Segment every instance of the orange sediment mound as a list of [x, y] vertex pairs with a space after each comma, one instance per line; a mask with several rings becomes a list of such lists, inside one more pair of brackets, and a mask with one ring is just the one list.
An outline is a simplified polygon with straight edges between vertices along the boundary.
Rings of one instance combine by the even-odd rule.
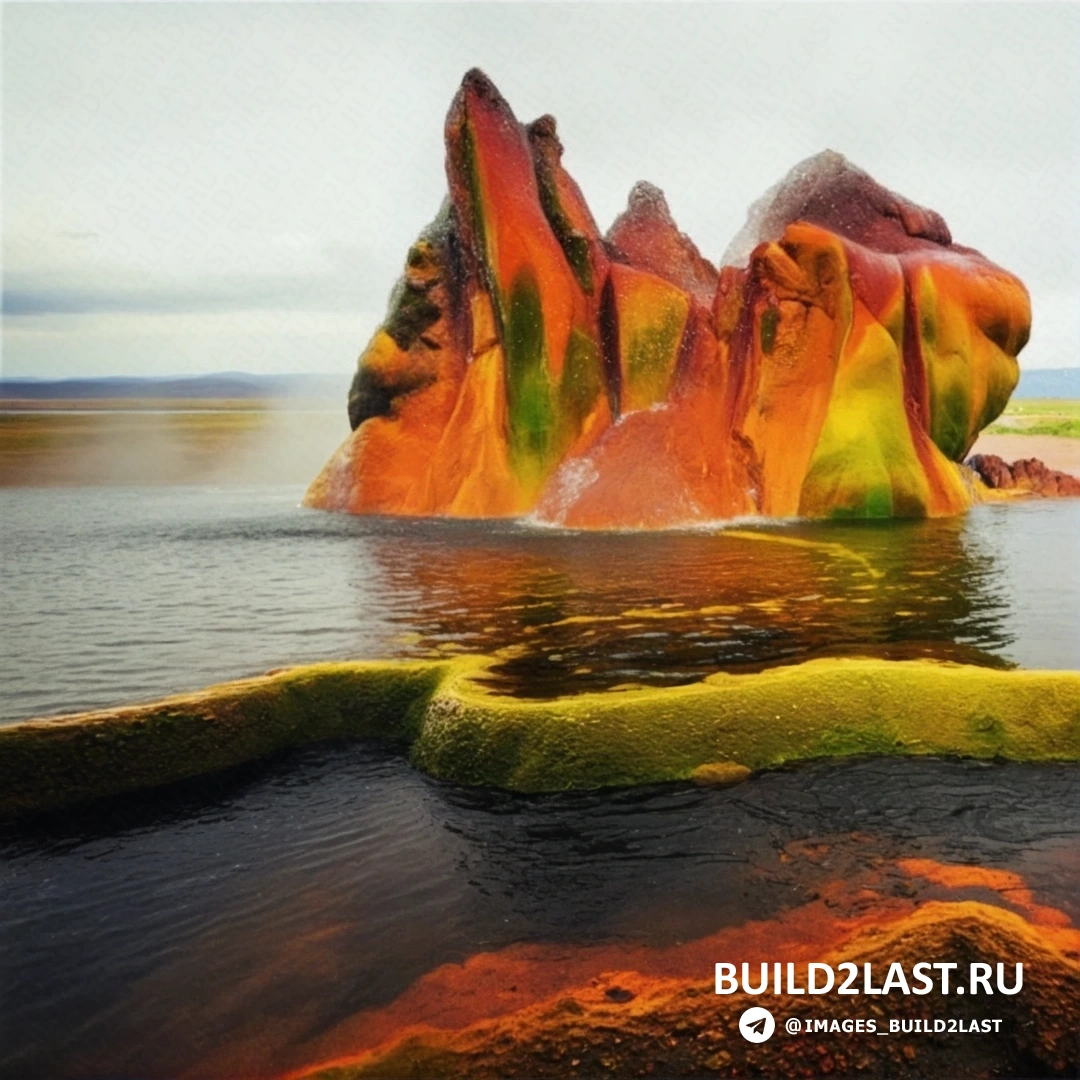
[[910, 858], [899, 860], [898, 866], [910, 875], [922, 878], [950, 889], [985, 888], [997, 893], [1010, 904], [1024, 912], [1031, 922], [1042, 927], [1069, 928], [1068, 940], [1074, 940], [1075, 933], [1067, 916], [1059, 910], [1037, 904], [1033, 893], [1020, 875], [1007, 871], [976, 866], [943, 864], [933, 860]]
[[[517, 946], [435, 969], [388, 1007], [359, 1015], [332, 1032], [313, 1049], [325, 1052], [324, 1064], [287, 1074], [291, 1077], [505, 1076], [624, 1075], [749, 1075], [815, 1076], [825, 1072], [887, 1075], [890, 1064], [917, 1060], [933, 1075], [974, 1076], [989, 1063], [1044, 1076], [1064, 1071], [1071, 1059], [1080, 1009], [1080, 934], [1062, 913], [1037, 906], [1018, 875], [980, 867], [950, 866], [923, 859], [881, 867], [848, 881], [834, 881], [812, 902], [772, 919], [726, 929], [700, 940], [673, 946]], [[973, 961], [1024, 965], [1024, 990], [1016, 996], [995, 995], [992, 1001], [933, 992], [927, 995], [777, 997], [773, 993], [717, 995], [713, 992], [713, 963], [751, 964], [755, 982], [762, 962], [854, 964], [872, 964], [878, 986], [894, 962], [909, 972], [916, 962], [957, 961], [963, 973]], [[777, 1015], [819, 1019], [872, 1018], [886, 1031], [889, 1018], [996, 1016], [1003, 1020], [999, 1033], [972, 1041], [837, 1036], [829, 1033], [788, 1039], [780, 1028], [768, 1044], [749, 1045], [738, 1034], [738, 1015], [751, 1004], [763, 1004]], [[896, 888], [914, 875], [934, 884], [930, 890]]]
[[574, 528], [664, 527], [747, 514], [822, 517], [938, 516], [959, 513], [980, 496], [980, 482], [960, 465], [981, 430], [1002, 411], [1018, 379], [1017, 354], [1028, 338], [1031, 308], [1023, 283], [973, 250], [956, 245], [940, 216], [888, 191], [835, 153], [827, 152], [800, 165], [758, 205], [720, 270], [678, 229], [661, 192], [645, 183], [634, 187], [627, 209], [602, 237], [577, 185], [562, 166], [562, 148], [551, 116], [522, 126], [490, 80], [474, 70], [464, 79], [446, 120], [448, 201], [411, 250], [385, 322], [361, 357], [349, 401], [353, 434], [313, 483], [305, 500], [314, 507], [363, 513], [488, 517], [525, 515]]

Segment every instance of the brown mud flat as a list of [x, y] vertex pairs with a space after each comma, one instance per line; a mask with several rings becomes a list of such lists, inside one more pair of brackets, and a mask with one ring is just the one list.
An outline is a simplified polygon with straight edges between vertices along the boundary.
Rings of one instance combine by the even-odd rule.
[[[726, 929], [704, 939], [662, 949], [630, 944], [598, 947], [515, 946], [441, 967], [423, 977], [391, 1005], [349, 1019], [308, 1048], [323, 1064], [289, 1071], [286, 1080], [345, 1080], [435, 1077], [493, 1079], [511, 1076], [814, 1077], [823, 1075], [873, 1077], [1032, 1077], [1072, 1075], [1080, 1048], [1080, 933], [1062, 912], [1038, 904], [1018, 874], [905, 858], [877, 865], [854, 879], [833, 881], [815, 900], [772, 920]], [[941, 994], [939, 984], [928, 996], [837, 996], [715, 995], [712, 968], [720, 960], [757, 969], [759, 962], [831, 963], [871, 964], [879, 987], [891, 964], [954, 961], [964, 973], [971, 962], [1005, 963], [1006, 986], [1017, 962], [1024, 965], [1024, 988], [1014, 996]], [[973, 1020], [1000, 1019], [999, 1033], [888, 1034], [889, 1020], [957, 1020], [966, 1031]], [[739, 1036], [738, 1017], [751, 1005], [764, 1005], [776, 1016], [776, 1034], [765, 1044], [752, 1045]], [[191, 1073], [191, 1079], [243, 1072], [245, 1051], [239, 1047]], [[806, 1031], [808, 1021], [876, 1020], [878, 1034]], [[795, 1017], [805, 1025], [800, 1035], [786, 1033], [785, 1020]], [[819, 859], [826, 853], [808, 848], [789, 857]]]
[[344, 409], [285, 407], [279, 402], [202, 399], [181, 402], [150, 399], [126, 399], [119, 401], [41, 402], [4, 402], [0, 418], [0, 487], [288, 483], [305, 484], [348, 429]]

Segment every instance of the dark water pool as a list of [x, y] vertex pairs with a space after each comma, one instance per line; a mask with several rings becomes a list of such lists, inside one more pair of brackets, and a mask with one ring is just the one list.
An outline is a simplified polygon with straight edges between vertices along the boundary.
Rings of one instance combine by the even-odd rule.
[[[515, 942], [672, 944], [806, 903], [826, 881], [848, 877], [874, 861], [907, 855], [1005, 868], [1023, 874], [1042, 902], [1080, 918], [1080, 770], [1072, 766], [991, 765], [940, 760], [840, 762], [764, 774], [724, 792], [676, 785], [601, 794], [521, 797], [433, 783], [388, 751], [353, 745], [312, 748], [225, 775], [5, 828], [0, 833], [0, 1075], [14, 1078], [175, 1077], [237, 1043], [258, 1044], [251, 1061], [268, 1074], [305, 1061], [305, 1047], [357, 1011], [389, 1002], [426, 970]], [[795, 841], [829, 845], [823, 859], [787, 861], [782, 852]]]

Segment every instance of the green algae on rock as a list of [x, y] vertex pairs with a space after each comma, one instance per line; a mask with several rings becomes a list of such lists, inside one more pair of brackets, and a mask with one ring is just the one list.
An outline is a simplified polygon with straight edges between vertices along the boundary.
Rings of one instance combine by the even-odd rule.
[[428, 705], [421, 733], [412, 748], [412, 761], [430, 774], [454, 781], [531, 792], [688, 780], [699, 766], [723, 760], [756, 770], [815, 758], [873, 754], [947, 754], [1019, 760], [1074, 760], [1080, 757], [1080, 672], [1006, 671], [927, 660], [820, 659], [750, 675], [715, 674], [691, 686], [587, 694], [544, 701], [516, 699], [487, 693], [475, 680], [489, 661], [464, 657], [452, 667]]
[[234, 766], [292, 746], [330, 739], [382, 739], [401, 744], [421, 770], [447, 781], [527, 792], [598, 788], [692, 779], [700, 768], [722, 761], [754, 771], [817, 758], [859, 755], [955, 755], [1028, 761], [1080, 761], [1080, 672], [1000, 670], [928, 660], [820, 659], [746, 675], [716, 674], [690, 686], [585, 694], [548, 700], [527, 700], [494, 694], [477, 681], [495, 662], [491, 657], [463, 656], [450, 660], [331, 663], [305, 666], [138, 706], [28, 722], [0, 729], [0, 816], [57, 808], [91, 798], [150, 787]]
[[444, 663], [402, 662], [390, 663], [325, 663], [292, 668], [279, 673], [212, 686], [195, 694], [179, 695], [148, 704], [33, 721], [0, 728], [0, 816], [64, 807], [95, 797], [152, 787], [238, 765], [296, 745], [334, 739], [382, 739], [408, 744], [417, 734], [426, 702], [444, 673]]

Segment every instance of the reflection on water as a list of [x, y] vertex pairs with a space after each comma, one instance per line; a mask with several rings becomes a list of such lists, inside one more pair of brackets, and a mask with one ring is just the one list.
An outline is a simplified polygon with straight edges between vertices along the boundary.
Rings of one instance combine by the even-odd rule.
[[963, 521], [898, 522], [881, 528], [809, 525], [764, 526], [706, 533], [589, 535], [525, 534], [505, 529], [479, 539], [474, 527], [447, 527], [372, 550], [394, 591], [416, 597], [408, 620], [415, 652], [464, 649], [485, 652], [506, 649], [495, 687], [518, 694], [541, 696], [621, 685], [685, 683], [717, 670], [744, 671], [826, 655], [927, 656], [978, 663], [1003, 664], [1010, 644], [999, 566]]
[[1080, 500], [981, 507], [961, 519], [877, 524], [744, 524], [735, 529], [661, 534], [570, 534], [515, 524], [353, 518], [300, 510], [300, 489], [193, 489], [24, 490], [0, 492], [3, 553], [0, 576], [5, 602], [0, 679], [0, 717], [7, 720], [139, 700], [293, 663], [332, 658], [449, 655], [456, 651], [504, 652], [496, 684], [509, 692], [540, 696], [638, 683], [662, 685], [690, 681], [720, 669], [743, 671], [820, 655], [934, 656], [971, 662], [1080, 668], [1080, 560], [1076, 560]]
[[[368, 746], [315, 747], [220, 777], [114, 800], [0, 831], [4, 878], [0, 905], [0, 1075], [15, 1077], [174, 1076], [203, 1065], [197, 1075], [237, 1076], [237, 1068], [213, 1067], [225, 1052], [246, 1063], [242, 1075], [277, 1073], [306, 1060], [313, 1043], [358, 1011], [389, 1002], [419, 976], [439, 965], [522, 941], [576, 944], [631, 942], [667, 946], [800, 905], [831, 881], [901, 855], [1006, 868], [1024, 876], [1043, 902], [1079, 918], [1080, 814], [1075, 767], [922, 760], [852, 761], [763, 774], [725, 792], [677, 785], [595, 794], [527, 797], [465, 789], [426, 781], [402, 760]], [[716, 957], [703, 956], [703, 979]]]

